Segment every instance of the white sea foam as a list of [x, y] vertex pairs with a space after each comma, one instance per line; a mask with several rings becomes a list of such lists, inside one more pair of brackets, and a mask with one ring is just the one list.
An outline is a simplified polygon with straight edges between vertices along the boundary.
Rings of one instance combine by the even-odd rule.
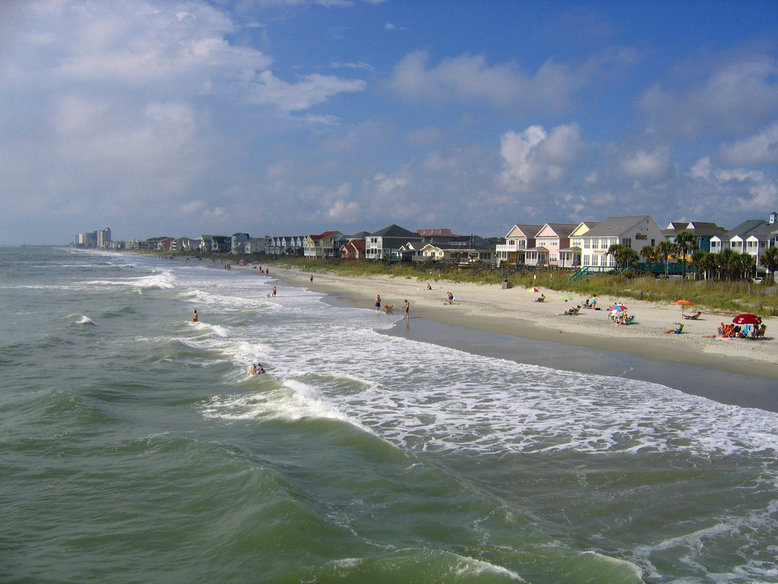
[[89, 325], [95, 326], [95, 323], [90, 318], [85, 315], [80, 315], [80, 316], [76, 322], [76, 324]]
[[[590, 453], [686, 451], [708, 457], [768, 449], [778, 450], [778, 414], [724, 405], [659, 385], [641, 381], [568, 372], [469, 354], [458, 350], [380, 334], [380, 330], [393, 325], [399, 319], [372, 310], [330, 306], [316, 294], [291, 294], [282, 289], [272, 308], [253, 319], [246, 316], [244, 326], [228, 331], [229, 342], [221, 346], [226, 358], [241, 367], [255, 359], [271, 365], [275, 375], [291, 388], [294, 382], [316, 385], [317, 400], [349, 420], [355, 420], [390, 442], [407, 449], [487, 453], [576, 451]], [[226, 312], [263, 303], [262, 290], [251, 282], [231, 279], [234, 288], [221, 288], [218, 303]]]

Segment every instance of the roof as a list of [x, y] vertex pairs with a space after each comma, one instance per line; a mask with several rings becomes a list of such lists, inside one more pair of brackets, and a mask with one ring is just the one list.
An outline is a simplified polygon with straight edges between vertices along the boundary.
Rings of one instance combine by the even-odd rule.
[[580, 237], [597, 237], [618, 235], [627, 231], [647, 219], [652, 219], [647, 214], [640, 216], [611, 217], [599, 223]]
[[336, 234], [340, 234], [340, 232], [338, 231], [327, 231], [317, 235], [310, 235], [309, 237], [314, 240], [320, 240], [325, 239], [332, 236]]
[[768, 222], [764, 220], [747, 220], [734, 228], [718, 236], [723, 240], [729, 240], [737, 236], [743, 237], [744, 238], [751, 234], [751, 232], [763, 225], [768, 225]]
[[750, 231], [747, 235], [749, 237], [755, 237], [760, 240], [763, 241], [771, 239], [778, 234], [778, 223], [774, 223], [764, 222], [763, 224]]
[[363, 239], [354, 239], [356, 240], [351, 240], [341, 246], [342, 247], [352, 248], [358, 251], [364, 251], [366, 247], [366, 241]]
[[449, 228], [429, 228], [427, 229], [417, 229], [417, 233], [422, 237], [443, 236], [456, 236], [456, 234], [453, 234]]
[[698, 236], [706, 236], [723, 235], [728, 230], [711, 222], [685, 221], [680, 222], [671, 222], [666, 229], [662, 230], [664, 235], [673, 235], [683, 231], [687, 231]]
[[416, 232], [412, 232], [399, 226], [395, 224], [392, 224], [376, 232], [371, 234], [372, 236], [391, 237], [420, 237]]
[[539, 229], [536, 235], [546, 226], [550, 227], [559, 237], [566, 238], [581, 224], [552, 223], [547, 223]]
[[525, 224], [515, 224], [509, 231], [509, 235], [516, 227], [522, 232], [525, 237], [530, 238], [534, 238], [537, 233], [542, 229], [543, 225]]

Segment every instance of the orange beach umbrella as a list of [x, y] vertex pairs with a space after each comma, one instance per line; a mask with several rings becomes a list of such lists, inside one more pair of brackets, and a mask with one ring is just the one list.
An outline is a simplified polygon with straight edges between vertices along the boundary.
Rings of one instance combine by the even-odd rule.
[[675, 301], [672, 303], [681, 306], [681, 311], [683, 312], [685, 306], [692, 306], [693, 302], [684, 299], [680, 299]]

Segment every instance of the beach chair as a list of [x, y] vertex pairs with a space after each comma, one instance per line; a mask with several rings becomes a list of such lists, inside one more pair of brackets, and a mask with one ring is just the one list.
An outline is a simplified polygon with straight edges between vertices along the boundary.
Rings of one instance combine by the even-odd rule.
[[702, 315], [701, 311], [696, 312], [698, 313], [691, 315], [693, 314], [686, 315], [685, 313], [683, 316], [684, 319], [691, 320], [697, 320]]

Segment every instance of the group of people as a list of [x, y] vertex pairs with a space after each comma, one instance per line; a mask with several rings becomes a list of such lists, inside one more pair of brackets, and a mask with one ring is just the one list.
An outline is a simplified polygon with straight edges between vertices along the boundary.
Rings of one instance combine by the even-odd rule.
[[[393, 314], [395, 306], [394, 304], [384, 304], [383, 309], [386, 314]], [[403, 306], [405, 314], [404, 318], [409, 318], [410, 302], [405, 298]], [[375, 308], [377, 311], [381, 309], [382, 303], [380, 294], [377, 294], [375, 302]]]
[[718, 333], [721, 338], [749, 338], [753, 339], [760, 338], [764, 338], [766, 329], [766, 325], [762, 323], [746, 324], [742, 329], [739, 325], [731, 324], [726, 324], [722, 322], [718, 328]]
[[624, 311], [618, 311], [612, 318], [614, 324], [619, 325], [624, 325], [631, 324], [634, 319], [634, 316], [630, 316]]
[[252, 364], [249, 370], [249, 374], [252, 375], [257, 375], [266, 373], [266, 372], [261, 363], [255, 363], [257, 364]]

